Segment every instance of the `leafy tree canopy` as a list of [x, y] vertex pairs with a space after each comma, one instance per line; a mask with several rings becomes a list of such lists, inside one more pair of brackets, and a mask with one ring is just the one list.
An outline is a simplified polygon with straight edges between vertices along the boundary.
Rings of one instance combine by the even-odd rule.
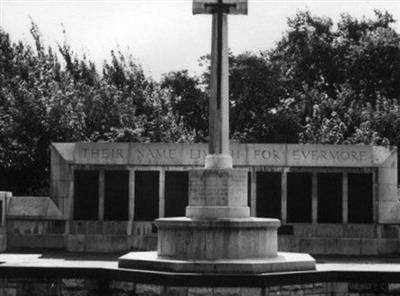
[[[46, 194], [48, 189], [49, 146], [51, 142], [91, 141], [178, 142], [207, 141], [208, 128], [209, 56], [200, 57], [200, 63], [204, 66], [202, 75], [194, 76], [185, 70], [166, 73], [159, 83], [146, 76], [132, 55], [124, 55], [118, 50], [111, 51], [109, 59], [99, 69], [86, 57], [77, 57], [66, 40], [55, 48], [45, 46], [38, 28], [32, 21], [30, 32], [34, 42], [33, 48], [22, 41], [12, 42], [7, 33], [0, 29], [0, 190], [11, 190], [16, 194]], [[237, 54], [229, 53], [230, 74], [231, 136], [234, 141], [271, 143], [276, 142], [299, 143], [400, 145], [400, 38], [393, 26], [395, 21], [389, 13], [376, 11], [373, 18], [356, 19], [344, 13], [336, 25], [329, 18], [313, 16], [305, 10], [288, 19], [288, 28], [274, 48], [257, 53], [247, 52]]]

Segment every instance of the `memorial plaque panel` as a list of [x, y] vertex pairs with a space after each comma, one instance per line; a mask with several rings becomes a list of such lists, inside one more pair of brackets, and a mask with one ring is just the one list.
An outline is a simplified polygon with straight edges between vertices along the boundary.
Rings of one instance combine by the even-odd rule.
[[[312, 145], [278, 144], [246, 144], [232, 143], [230, 151], [233, 161], [233, 165], [238, 166], [278, 166], [323, 167], [327, 166], [338, 167], [371, 167], [377, 164], [373, 162], [373, 148], [369, 146], [345, 145]], [[124, 165], [139, 165], [156, 166], [173, 165], [204, 166], [205, 158], [208, 153], [208, 149], [207, 144], [182, 144], [160, 143], [76, 143], [74, 154], [74, 163], [79, 164], [96, 164], [105, 165], [109, 164]]]
[[364, 174], [348, 173], [348, 223], [373, 223], [373, 182], [372, 173], [362, 173]]
[[185, 210], [188, 203], [188, 182], [189, 178], [188, 176], [188, 172], [182, 171], [166, 171], [165, 180], [165, 217], [176, 217], [185, 216]]
[[123, 170], [111, 170], [105, 171], [104, 188], [104, 220], [128, 220], [129, 200], [129, 171]]
[[287, 173], [287, 222], [292, 223], [312, 223], [312, 173], [299, 173], [295, 172], [293, 173]]
[[75, 170], [74, 173], [74, 216], [73, 214], [75, 220], [98, 220], [99, 196], [99, 172], [95, 170]]
[[134, 220], [139, 221], [152, 221], [159, 217], [159, 171], [135, 171], [135, 191], [134, 214]]
[[342, 223], [343, 219], [342, 204], [342, 174], [338, 173], [318, 173], [317, 177], [318, 187], [318, 223]]
[[247, 170], [194, 170], [190, 171], [189, 184], [189, 197], [191, 206], [231, 206], [242, 207], [247, 206], [247, 200], [244, 198], [247, 194]]
[[281, 173], [269, 172], [257, 172], [256, 177], [256, 216], [260, 217], [276, 218], [281, 219]]

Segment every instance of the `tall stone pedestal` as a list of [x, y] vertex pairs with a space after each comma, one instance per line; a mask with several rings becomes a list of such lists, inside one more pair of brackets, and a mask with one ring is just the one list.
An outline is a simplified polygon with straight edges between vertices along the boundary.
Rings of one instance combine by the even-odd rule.
[[119, 267], [124, 268], [178, 272], [229, 273], [260, 273], [280, 271], [291, 271], [315, 269], [315, 260], [307, 254], [287, 253], [278, 253], [277, 236], [277, 230], [280, 225], [280, 221], [276, 219], [251, 218], [247, 201], [247, 170], [225, 168], [223, 169], [201, 169], [189, 171], [189, 205], [186, 210], [186, 217], [157, 219], [156, 224], [158, 228], [158, 243], [157, 252], [132, 252], [119, 259]]

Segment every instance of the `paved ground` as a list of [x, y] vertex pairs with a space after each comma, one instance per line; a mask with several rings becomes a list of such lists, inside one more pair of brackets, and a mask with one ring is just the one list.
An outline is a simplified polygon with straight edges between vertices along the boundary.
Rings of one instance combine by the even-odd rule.
[[[77, 268], [81, 267], [118, 269], [117, 259], [121, 254], [82, 254], [55, 252], [47, 253], [4, 253], [0, 254], [0, 266], [37, 267], [68, 267]], [[330, 270], [339, 271], [396, 271], [400, 272], [400, 256], [392, 257], [365, 257], [343, 256], [317, 256], [317, 270], [326, 271]]]
[[0, 266], [37, 267], [70, 267], [77, 268], [81, 267], [90, 268], [118, 268], [118, 255], [90, 254], [86, 255], [70, 253], [2, 253], [0, 256]]
[[400, 256], [385, 257], [371, 256], [360, 257], [354, 256], [315, 256], [317, 263], [317, 269], [323, 271], [329, 270], [334, 271], [393, 271], [400, 272]]

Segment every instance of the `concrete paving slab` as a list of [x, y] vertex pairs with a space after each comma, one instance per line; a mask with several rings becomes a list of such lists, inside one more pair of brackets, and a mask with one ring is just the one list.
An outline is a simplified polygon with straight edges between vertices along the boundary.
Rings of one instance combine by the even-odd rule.
[[[95, 268], [118, 269], [118, 259], [122, 254], [86, 254], [62, 252], [49, 252], [45, 253], [0, 253], [0, 269], [2, 266], [13, 267], [53, 267], [86, 268]], [[369, 256], [361, 257], [363, 256], [328, 256], [330, 257], [316, 256], [316, 267], [317, 271], [349, 271], [400, 272], [400, 256], [387, 257]]]

